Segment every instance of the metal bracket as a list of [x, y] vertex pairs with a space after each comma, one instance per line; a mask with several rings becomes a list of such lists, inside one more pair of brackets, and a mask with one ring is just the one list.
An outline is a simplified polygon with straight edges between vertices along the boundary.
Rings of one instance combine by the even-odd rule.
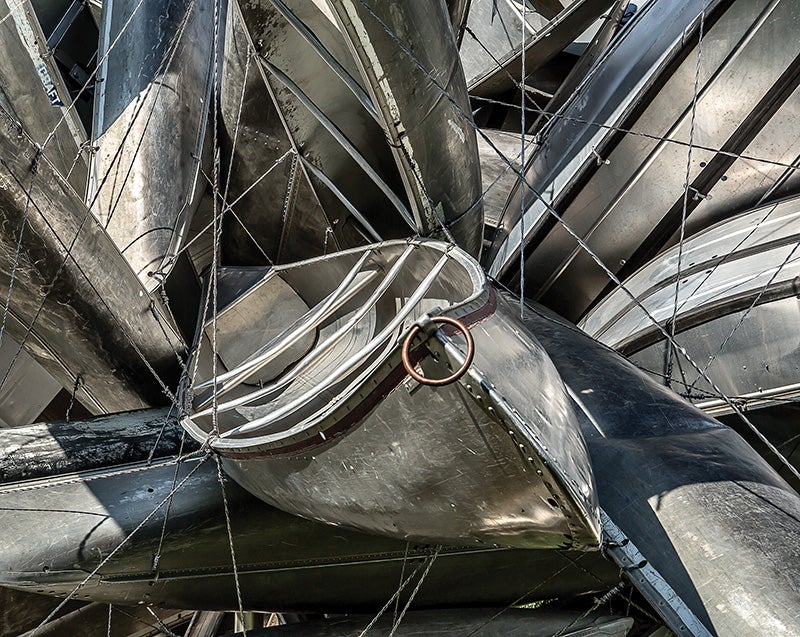
[[608, 541], [604, 544], [606, 553], [619, 565], [631, 582], [651, 604], [654, 609], [672, 631], [677, 635], [691, 635], [695, 637], [713, 637], [711, 633], [666, 581], [650, 564], [643, 555], [624, 533], [611, 519], [601, 507], [600, 514], [602, 527]]

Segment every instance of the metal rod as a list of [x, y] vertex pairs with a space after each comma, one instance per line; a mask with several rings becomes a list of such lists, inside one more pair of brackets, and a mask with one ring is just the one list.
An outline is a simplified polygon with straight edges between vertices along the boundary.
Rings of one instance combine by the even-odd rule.
[[[224, 386], [217, 385], [216, 397], [223, 395], [240, 384], [250, 375], [256, 372], [283, 353], [305, 335], [320, 324], [357, 294], [377, 275], [376, 271], [368, 272], [364, 278], [353, 286], [351, 284], [372, 251], [367, 251], [341, 284], [321, 303], [305, 314], [269, 342], [261, 347], [247, 360], [237, 367], [222, 375], [216, 377], [216, 383], [224, 382]], [[198, 385], [195, 389], [202, 389], [216, 384], [213, 378]], [[200, 407], [206, 406], [212, 399], [208, 398]]]
[[379, 242], [383, 241], [383, 239], [368, 221], [353, 205], [349, 200], [338, 188], [332, 180], [303, 156], [299, 155], [301, 161], [312, 173], [316, 177], [323, 182], [353, 216], [364, 228], [373, 239]]
[[[320, 356], [326, 352], [357, 324], [378, 301], [398, 275], [404, 264], [414, 249], [414, 245], [409, 245], [392, 266], [381, 283], [372, 295], [349, 321], [306, 356], [295, 368], [279, 380], [252, 393], [222, 404], [217, 405], [218, 414], [245, 404], [281, 389], [287, 385]], [[210, 408], [195, 414], [196, 417], [206, 416], [213, 412]]]
[[411, 228], [418, 234], [419, 230], [411, 214], [397, 195], [380, 176], [348, 138], [342, 132], [319, 108], [300, 87], [296, 84], [283, 72], [262, 56], [261, 62], [281, 83], [285, 85], [346, 151], [386, 196]]
[[358, 83], [328, 50], [324, 45], [291, 9], [281, 0], [270, 0], [278, 11], [296, 30], [340, 79], [378, 124], [383, 128], [384, 124], [370, 97]]
[[393, 331], [397, 329], [423, 298], [450, 258], [445, 253], [392, 320], [364, 348], [360, 348], [355, 354], [348, 359], [333, 373], [327, 375], [324, 380], [282, 407], [262, 417], [235, 428], [221, 435], [225, 438], [242, 433], [249, 433], [266, 427], [309, 401], [350, 372], [382, 343], [386, 340]]

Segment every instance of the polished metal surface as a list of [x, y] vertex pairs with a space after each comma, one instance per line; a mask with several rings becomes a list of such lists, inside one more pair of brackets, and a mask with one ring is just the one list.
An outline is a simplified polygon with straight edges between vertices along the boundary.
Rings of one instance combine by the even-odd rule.
[[436, 0], [422, 4], [411, 1], [392, 2], [362, 2], [358, 0], [328, 0], [347, 39], [351, 52], [358, 63], [364, 83], [379, 111], [412, 208], [419, 235], [451, 239], [473, 256], [479, 256], [482, 245], [483, 223], [480, 174], [476, 136], [463, 71], [451, 30], [445, 0]]
[[[496, 296], [477, 264], [465, 252], [438, 242], [397, 242], [379, 244], [264, 272], [230, 271], [219, 279], [220, 302], [216, 318], [205, 317], [196, 349], [209, 353], [215, 328], [218, 358], [216, 382], [210, 379], [208, 362], [200, 363], [201, 375], [186, 394], [195, 398], [184, 424], [195, 438], [204, 442], [217, 424], [221, 433], [209, 441], [234, 479], [260, 498], [291, 513], [388, 536], [430, 542], [474, 542], [525, 547], [591, 548], [597, 544], [598, 519], [591, 469], [564, 388], [542, 349], [515, 317], [517, 310]], [[415, 321], [425, 329], [424, 343], [437, 333], [438, 343], [412, 349], [413, 363], [422, 362], [425, 377], [443, 377], [463, 366], [463, 336], [444, 337], [425, 321], [429, 312], [454, 317], [474, 329], [475, 357], [469, 372], [453, 384], [436, 388], [409, 380], [400, 360], [400, 346]], [[287, 314], [284, 303], [269, 302], [287, 283], [304, 304]], [[375, 270], [384, 273], [356, 289], [358, 282]], [[290, 359], [266, 371], [276, 357], [291, 354]], [[254, 354], [243, 360], [247, 343]]]
[[0, 389], [0, 427], [10, 427], [29, 424], [35, 419], [62, 388], [26, 351], [21, 351], [18, 343], [7, 334], [3, 334], [0, 346], [0, 378], [9, 375]]
[[[481, 77], [493, 74], [498, 68], [498, 61], [512, 59], [521, 45], [522, 39], [522, 24], [520, 7], [504, 0], [471, 0], [465, 28], [460, 47], [460, 53], [468, 87], [472, 89]], [[526, 39], [530, 39], [547, 24], [548, 18], [530, 9], [526, 13], [526, 20], [528, 27]]]
[[[486, 224], [493, 228], [497, 226], [502, 216], [508, 196], [518, 178], [517, 173], [523, 169], [521, 164], [522, 152], [520, 135], [499, 130], [483, 129], [478, 137], [478, 145], [484, 194], [484, 214]], [[533, 140], [532, 136], [526, 136], [525, 145], [530, 148]]]
[[228, 6], [220, 86], [220, 109], [221, 123], [219, 138], [225, 163], [222, 170], [226, 192], [225, 204], [231, 208], [222, 219], [221, 255], [225, 263], [235, 265], [266, 265], [270, 262], [283, 263], [323, 254], [334, 239], [327, 233], [330, 224], [303, 167], [294, 154], [294, 147], [258, 67], [257, 53], [251, 44], [236, 3], [231, 2]]
[[205, 185], [199, 173], [211, 95], [214, 36], [214, 9], [206, 3], [189, 0], [174, 2], [165, 0], [156, 2], [105, 2], [100, 29], [98, 88], [94, 105], [93, 142], [95, 147], [89, 196], [93, 211], [146, 288], [152, 290], [159, 286], [170, 270]]
[[[76, 595], [77, 600], [126, 605], [145, 603], [174, 608], [225, 610], [238, 607], [231, 563], [231, 553], [215, 459], [185, 459], [178, 467], [168, 455], [150, 462], [138, 461], [64, 474], [57, 467], [48, 476], [33, 480], [6, 482], [0, 487], [0, 516], [4, 531], [0, 540], [0, 583], [25, 591], [61, 597], [87, 579]], [[390, 598], [401, 578], [433, 555], [433, 548], [353, 532], [304, 520], [270, 508], [227, 479], [225, 485], [244, 609], [298, 612], [375, 612]], [[605, 589], [617, 581], [616, 569], [597, 552], [498, 549], [489, 547], [449, 546], [440, 550], [416, 598], [416, 608], [465, 605], [499, 606]], [[153, 441], [161, 434], [172, 440], [166, 451], [175, 453], [181, 432], [172, 421], [165, 425], [151, 412], [128, 416], [115, 427], [112, 420], [105, 419], [96, 440], [99, 447], [112, 448], [124, 439], [132, 419], [138, 418], [138, 432]], [[68, 440], [66, 452], [75, 456], [78, 467], [85, 453], [78, 439], [51, 424], [45, 436], [53, 436], [53, 442]], [[9, 465], [15, 452], [3, 448], [0, 464]]]
[[614, 0], [574, 0], [533, 34], [526, 35], [524, 49], [522, 33], [509, 52], [498, 60], [501, 64], [488, 69], [482, 74], [471, 81], [469, 87], [471, 94], [486, 97], [501, 94], [506, 91], [513, 90], [518, 84], [523, 82], [522, 71], [524, 65], [526, 75], [537, 71], [574, 41], [613, 4]]
[[71, 98], [60, 71], [49, 54], [45, 35], [30, 0], [3, 0], [0, 4], [0, 60], [0, 107], [4, 112], [2, 126], [10, 132], [17, 127], [31, 138], [34, 143], [41, 145], [47, 141], [45, 153], [55, 169], [67, 178], [72, 187], [81, 195], [85, 192], [88, 170], [87, 134], [75, 110], [71, 107]]
[[[412, 611], [404, 616], [402, 623], [394, 627], [394, 618], [383, 616], [369, 631], [370, 635], [385, 637], [396, 635], [400, 637], [419, 637], [423, 635], [440, 635], [450, 637], [538, 637], [625, 637], [633, 624], [632, 618], [590, 615], [574, 612], [546, 610], [510, 609], [498, 614], [497, 609], [480, 609], [470, 608], [456, 610]], [[254, 637], [358, 637], [371, 622], [372, 616], [362, 615], [289, 625], [256, 631], [248, 630], [246, 635]]]
[[[797, 611], [800, 602], [800, 496], [734, 431], [720, 424], [645, 375], [613, 351], [589, 338], [581, 331], [542, 309], [528, 308], [525, 322], [551, 357], [577, 407], [595, 475], [600, 506], [710, 632], [719, 635], [789, 635], [795, 632]], [[630, 581], [638, 584], [636, 565], [626, 570]]]
[[[3, 213], [0, 244], [0, 294], [6, 300], [13, 272], [14, 280], [6, 330], [62, 386], [71, 391], [80, 375], [76, 397], [91, 412], [98, 413], [140, 408], [167, 401], [153, 372], [167, 379], [176, 377], [177, 357], [183, 346], [159, 301], [153, 302], [117, 249], [78, 196], [27, 137], [11, 133], [4, 125], [0, 130], [0, 209]], [[23, 249], [16, 251], [23, 220], [25, 220]]]
[[[276, 121], [267, 114], [267, 128], [258, 133], [272, 139], [287, 135], [293, 150], [328, 178], [355, 209], [359, 210], [382, 238], [396, 238], [409, 235], [412, 231], [398, 208], [405, 209], [406, 205], [402, 200], [404, 189], [383, 130], [346, 83], [332, 69], [327, 58], [332, 58], [352, 78], [359, 78], [358, 68], [328, 7], [324, 4], [294, 0], [283, 3], [314, 35], [327, 53], [325, 59], [297, 28], [283, 16], [271, 0], [248, 0], [238, 3], [245, 32], [254, 53], [250, 73], [259, 73], [277, 108], [284, 133], [274, 132]], [[242, 223], [257, 240], [273, 247], [280, 232], [287, 253], [280, 261], [309, 257], [370, 242], [374, 240], [334, 193], [301, 163], [292, 168], [291, 185], [277, 203], [254, 200], [254, 206], [237, 211]], [[316, 200], [324, 213], [323, 225], [315, 206], [294, 207], [294, 188], [300, 188]], [[251, 125], [256, 130], [260, 126], [256, 113]], [[289, 240], [302, 242], [303, 249], [291, 245]], [[239, 46], [239, 56], [246, 55], [246, 47]], [[273, 213], [264, 213], [265, 204], [273, 208]], [[261, 175], [270, 165], [265, 165], [256, 174]], [[306, 189], [305, 181], [310, 183], [310, 194]]]
[[[796, 253], [800, 234], [800, 200], [794, 198], [763, 206], [720, 223], [686, 241], [679, 258], [679, 246], [667, 251], [626, 280], [626, 288], [662, 327], [675, 323], [676, 340], [727, 396], [747, 401], [748, 406], [789, 398], [797, 394], [800, 365], [796, 352], [796, 321], [798, 317], [796, 281], [800, 271], [800, 254]], [[633, 361], [662, 380], [669, 376], [677, 392], [688, 394], [696, 404], [719, 411], [730, 409], [717, 391], [676, 351], [671, 366], [664, 336], [644, 311], [619, 289], [597, 306], [580, 325], [585, 331], [606, 344], [627, 354]]]
[[[575, 321], [610, 290], [610, 279], [547, 209], [551, 205], [569, 227], [623, 280], [664, 248], [677, 244], [683, 212], [688, 169], [689, 194], [686, 198], [687, 236], [761, 200], [797, 191], [797, 175], [787, 166], [796, 160], [799, 66], [796, 33], [800, 12], [795, 2], [711, 2], [705, 10], [703, 38], [698, 68], [699, 8], [695, 2], [657, 2], [646, 4], [625, 27], [564, 108], [541, 133], [541, 145], [534, 150], [526, 173], [528, 182], [544, 199], [526, 191], [524, 222], [520, 223], [521, 191], [519, 184], [509, 203], [487, 264], [491, 275], [514, 278], [523, 224], [526, 248], [526, 293]], [[689, 165], [687, 144], [693, 144]]]

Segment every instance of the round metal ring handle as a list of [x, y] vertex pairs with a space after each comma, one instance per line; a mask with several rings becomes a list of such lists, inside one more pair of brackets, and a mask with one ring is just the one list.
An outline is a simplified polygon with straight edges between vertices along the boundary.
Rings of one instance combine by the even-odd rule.
[[467, 353], [463, 365], [450, 376], [440, 379], [427, 378], [416, 371], [410, 359], [410, 347], [414, 338], [421, 329], [418, 325], [414, 325], [404, 340], [401, 353], [403, 365], [408, 375], [421, 384], [432, 386], [443, 386], [455, 382], [465, 374], [473, 360], [475, 351], [474, 340], [466, 325], [454, 318], [447, 316], [437, 316], [430, 319], [434, 323], [445, 323], [453, 326], [463, 333], [467, 344]]

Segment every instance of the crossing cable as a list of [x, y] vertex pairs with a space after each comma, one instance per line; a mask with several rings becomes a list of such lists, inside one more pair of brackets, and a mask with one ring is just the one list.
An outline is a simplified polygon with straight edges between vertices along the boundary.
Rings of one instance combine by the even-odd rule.
[[425, 569], [421, 575], [396, 621], [392, 627], [388, 637], [394, 637], [396, 631], [426, 578], [438, 556], [443, 546], [439, 545], [435, 549], [433, 555], [429, 557], [428, 563]]
[[142, 529], [171, 497], [186, 484], [186, 483], [203, 464], [208, 458], [210, 454], [206, 453], [206, 455], [198, 461], [197, 465], [187, 474], [175, 488], [171, 490], [139, 524], [128, 534], [123, 539], [117, 546], [108, 553], [88, 575], [67, 594], [64, 598], [31, 632], [31, 637], [35, 635], [51, 620], [55, 617], [58, 613], [76, 594], [83, 587], [107, 564], [138, 531]]
[[[110, 169], [104, 177], [91, 203], [86, 207], [86, 211], [73, 238], [66, 249], [65, 255], [55, 275], [46, 287], [45, 292], [31, 322], [27, 327], [26, 332], [12, 359], [11, 364], [0, 382], [0, 387], [4, 386], [12, 368], [22, 351], [44, 306], [49, 295], [67, 263], [86, 222], [92, 216], [91, 208], [100, 190], [110, 175]], [[122, 332], [159, 384], [166, 397], [177, 405], [175, 397], [157, 373], [129, 334], [120, 320], [97, 291], [94, 285], [82, 270], [81, 271], [86, 281], [117, 323], [122, 327]], [[99, 68], [120, 40], [144, 1], [140, 0], [112, 43], [68, 108], [67, 111], [75, 106], [79, 97], [89, 84]], [[38, 172], [38, 162], [43, 158], [47, 161], [44, 150], [59, 126], [67, 118], [65, 112], [36, 152], [31, 169], [35, 176]], [[183, 28], [179, 29], [160, 63], [159, 68], [163, 67], [167, 60], [171, 60], [190, 13], [196, 1], [192, 0], [183, 19]], [[27, 195], [26, 212], [32, 200], [33, 177], [28, 190], [9, 169], [9, 173]], [[63, 242], [48, 220], [35, 203], [33, 205], [53, 234], [63, 246]], [[133, 121], [129, 124], [126, 135], [132, 130]], [[30, 136], [25, 133], [31, 143], [35, 145]], [[121, 151], [122, 145], [117, 152]]]
[[800, 472], [783, 455], [753, 424], [742, 411], [707, 375], [693, 359], [686, 349], [675, 341], [670, 334], [653, 316], [650, 312], [621, 281], [617, 276], [590, 247], [583, 238], [579, 236], [554, 208], [527, 179], [523, 172], [514, 168], [508, 159], [485, 134], [477, 127], [469, 114], [465, 113], [455, 101], [416, 57], [369, 6], [365, 0], [358, 0], [390, 36], [404, 53], [418, 66], [445, 98], [449, 100], [460, 114], [484, 139], [503, 161], [510, 165], [515, 174], [523, 181], [531, 192], [543, 205], [548, 213], [555, 219], [586, 253], [604, 272], [613, 283], [623, 291], [657, 329], [676, 349], [685, 359], [720, 395], [722, 399], [786, 467], [794, 475], [800, 480]]
[[[555, 112], [545, 110], [529, 100], [528, 109], [551, 119], [580, 124], [636, 137], [641, 137], [653, 141], [663, 142], [685, 147], [690, 147], [688, 142], [666, 136], [661, 136], [632, 129], [621, 127], [583, 118], [563, 114], [563, 108]], [[692, 146], [694, 150], [705, 151], [724, 157], [765, 164], [786, 169], [792, 172], [800, 170], [800, 160], [790, 163], [777, 160], [724, 150], [716, 147], [693, 143]], [[470, 99], [516, 109], [521, 107], [517, 104], [495, 99], [472, 95]], [[547, 137], [543, 133], [539, 133], [538, 137]]]
[[385, 604], [378, 612], [363, 630], [359, 633], [359, 637], [363, 637], [379, 620], [389, 607], [399, 596], [410, 581], [412, 580], [422, 567], [425, 561], [421, 561], [407, 578], [401, 582], [393, 594]]
[[556, 553], [566, 558], [569, 563], [566, 564], [549, 576], [499, 610], [486, 621], [482, 624], [474, 629], [464, 637], [472, 637], [480, 632], [493, 621], [512, 608], [521, 604], [524, 600], [529, 599], [532, 594], [545, 585], [559, 576], [566, 570], [572, 566], [576, 565], [578, 561], [584, 557], [588, 553], [581, 553], [579, 557], [574, 560], [568, 559], [566, 552], [556, 549]]
[[[31, 197], [31, 202], [47, 226], [65, 250], [65, 254], [55, 274], [47, 285], [41, 299], [37, 309], [19, 345], [4, 376], [0, 381], [0, 388], [3, 387], [9, 376], [11, 369], [21, 353], [25, 344], [32, 333], [35, 325], [45, 306], [46, 301], [63, 271], [70, 257], [78, 238], [81, 234], [83, 227], [91, 215], [88, 209], [81, 220], [74, 236], [66, 247], [63, 242], [44, 214]], [[131, 346], [160, 386], [162, 391], [167, 398], [177, 405], [175, 397], [171, 390], [165, 384], [129, 333], [119, 317], [111, 309], [85, 272], [73, 261], [88, 285], [121, 329], [121, 333], [128, 341]], [[11, 176], [27, 195], [31, 195], [13, 172], [8, 172]]]
[[[165, 84], [163, 81], [155, 81], [158, 76], [169, 71], [189, 22], [192, 12], [195, 8], [197, 0], [191, 0], [171, 41], [167, 48], [166, 52], [154, 74], [154, 81], [149, 83], [139, 101], [131, 119], [100, 184], [96, 190], [89, 205], [89, 209], [93, 206], [118, 160], [121, 166], [122, 155], [127, 139], [146, 104], [154, 85], [158, 86], [150, 103], [149, 110], [126, 173], [121, 182], [119, 190], [103, 226], [107, 229], [115, 213], [135, 165], [135, 160], [144, 142], [145, 137], [158, 103], [158, 98]], [[120, 251], [123, 253], [139, 238], [135, 238], [127, 247]]]
[[[691, 110], [689, 138], [685, 176], [685, 184], [682, 205], [682, 212], [677, 260], [677, 272], [674, 291], [672, 316], [669, 325], [669, 329], [673, 342], [675, 338], [676, 320], [677, 316], [683, 254], [686, 230], [692, 161], [692, 154], [695, 131], [698, 93], [699, 88], [706, 6], [701, 1], [701, 8], [695, 72]], [[674, 350], [670, 341], [668, 348], [668, 358], [666, 368], [666, 386], [671, 387], [671, 381], [673, 365]]]
[[[800, 248], [800, 241], [793, 246], [793, 247], [769, 279], [761, 288], [758, 293], [745, 311], [741, 315], [735, 326], [731, 330], [722, 341], [717, 350], [709, 359], [703, 367], [702, 372], [705, 373], [722, 352], [727, 344], [741, 326], [745, 321], [751, 312], [756, 306], [785, 266], [790, 262]], [[701, 374], [689, 386], [688, 391], [691, 391], [700, 380]]]

